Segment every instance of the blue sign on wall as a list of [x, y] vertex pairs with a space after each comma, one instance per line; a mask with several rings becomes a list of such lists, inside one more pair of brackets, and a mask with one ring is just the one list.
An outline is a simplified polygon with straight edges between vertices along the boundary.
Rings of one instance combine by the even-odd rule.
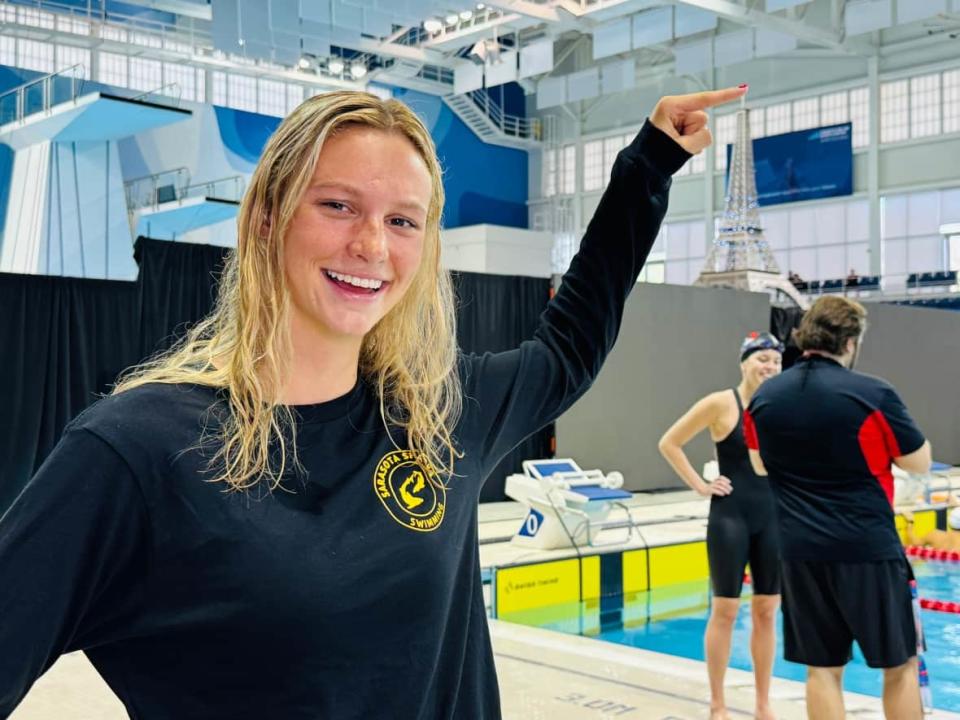
[[[782, 134], [753, 140], [753, 148], [759, 206], [853, 194], [852, 129], [851, 122], [825, 127]], [[728, 182], [732, 145], [727, 145]]]

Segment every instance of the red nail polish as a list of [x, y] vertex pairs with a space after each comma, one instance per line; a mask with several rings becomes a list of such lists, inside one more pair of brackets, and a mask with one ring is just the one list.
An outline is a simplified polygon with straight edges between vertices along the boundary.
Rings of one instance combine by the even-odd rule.
[[741, 84], [737, 87], [740, 89], [743, 89], [748, 88], [748, 84], [744, 83], [745, 84]]

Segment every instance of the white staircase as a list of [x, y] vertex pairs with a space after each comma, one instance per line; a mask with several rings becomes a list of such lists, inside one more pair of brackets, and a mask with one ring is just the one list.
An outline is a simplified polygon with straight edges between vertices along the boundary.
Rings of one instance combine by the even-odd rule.
[[541, 147], [540, 120], [524, 118], [504, 114], [499, 106], [483, 91], [475, 91], [464, 94], [451, 94], [443, 97], [444, 103], [483, 141], [487, 143], [507, 147], [527, 150]]

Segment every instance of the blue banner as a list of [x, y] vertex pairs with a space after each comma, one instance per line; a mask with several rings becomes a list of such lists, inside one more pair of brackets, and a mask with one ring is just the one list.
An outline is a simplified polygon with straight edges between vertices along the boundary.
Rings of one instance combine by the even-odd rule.
[[[851, 122], [821, 128], [798, 131], [753, 140], [753, 148], [759, 206], [853, 194], [852, 127]], [[732, 145], [727, 145], [728, 172], [727, 177], [728, 183]]]

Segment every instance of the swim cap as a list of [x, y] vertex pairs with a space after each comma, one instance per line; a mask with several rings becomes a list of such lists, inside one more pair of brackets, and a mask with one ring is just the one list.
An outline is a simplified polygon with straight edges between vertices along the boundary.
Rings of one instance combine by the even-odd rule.
[[951, 510], [948, 516], [948, 523], [949, 527], [955, 530], [960, 530], [960, 507]]
[[769, 333], [762, 333], [754, 331], [745, 338], [741, 346], [740, 357], [740, 361], [742, 362], [755, 352], [771, 349], [781, 353], [784, 351], [784, 346], [776, 337]]

